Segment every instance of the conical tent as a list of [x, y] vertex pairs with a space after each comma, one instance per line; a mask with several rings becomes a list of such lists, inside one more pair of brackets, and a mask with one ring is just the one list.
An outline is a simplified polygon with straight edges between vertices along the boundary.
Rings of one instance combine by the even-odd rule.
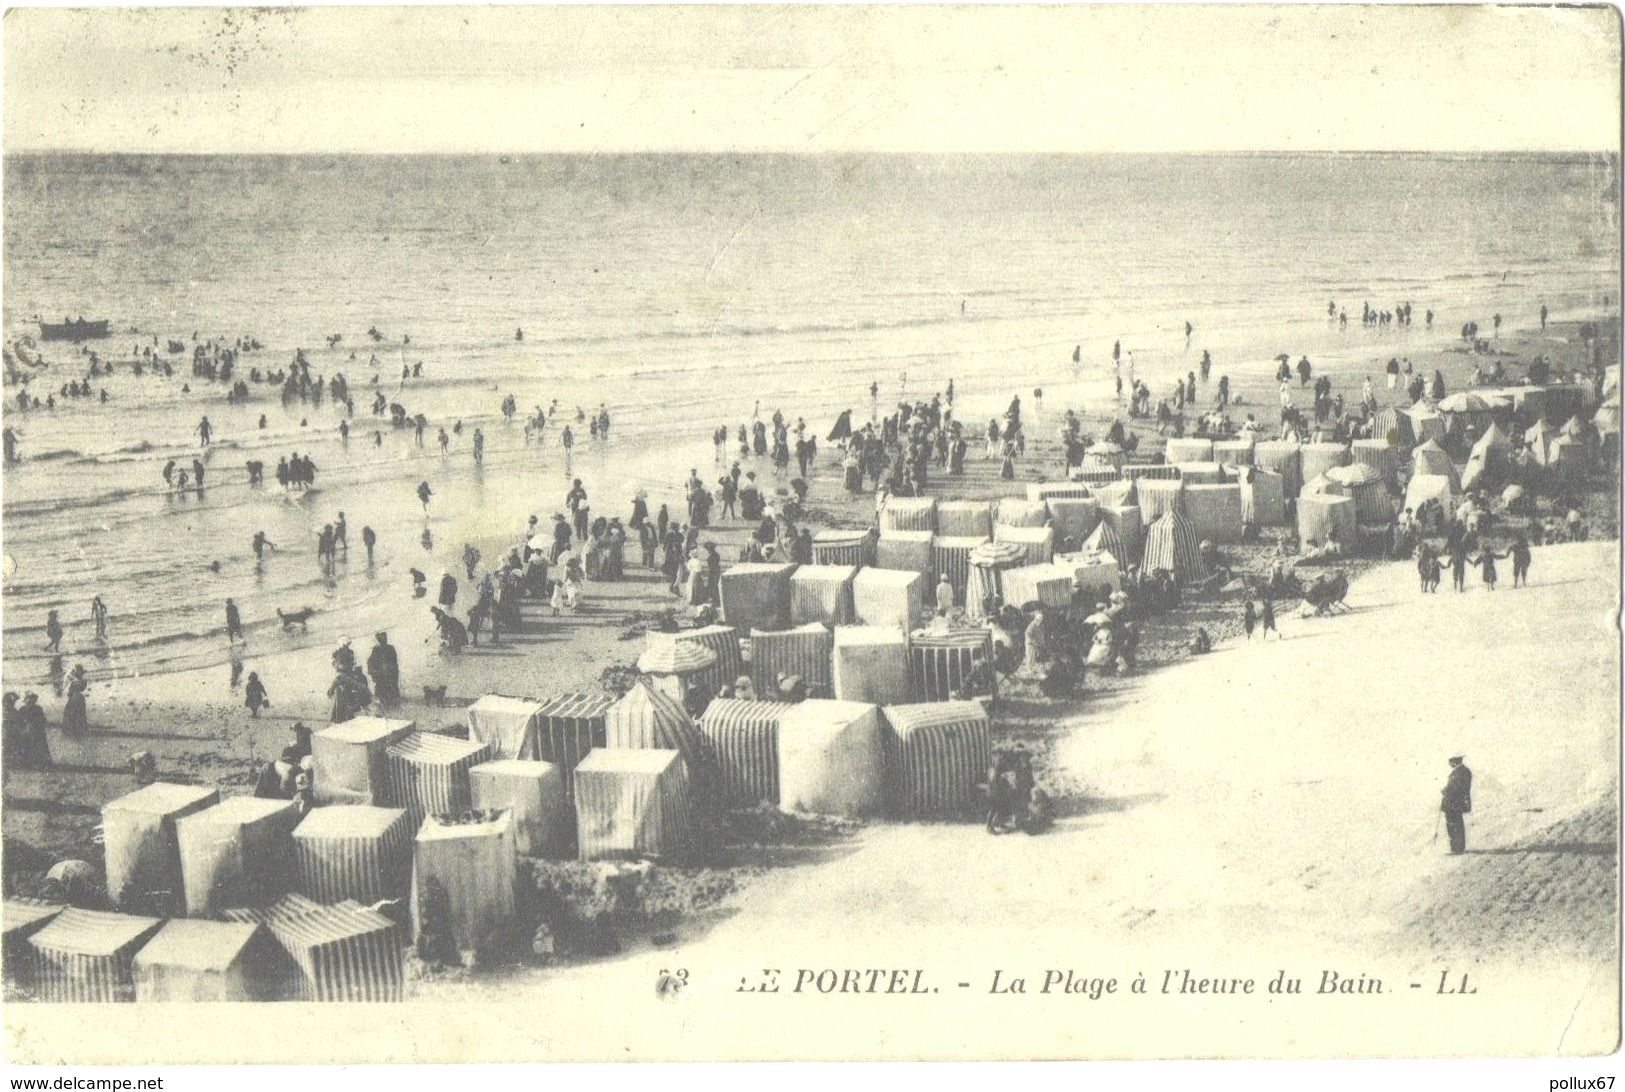
[[1451, 479], [1442, 475], [1419, 474], [1414, 476], [1409, 480], [1403, 506], [1414, 514], [1419, 513], [1423, 505], [1432, 500], [1439, 501], [1444, 512], [1448, 514], [1454, 511], [1457, 492]]
[[1125, 552], [1122, 541], [1110, 524], [1102, 522], [1084, 542], [1080, 552], [1087, 553], [1104, 553], [1116, 559], [1120, 570], [1126, 570]]
[[1524, 432], [1523, 439], [1526, 448], [1538, 464], [1543, 465], [1547, 463], [1549, 446], [1560, 432], [1542, 418], [1537, 420]]
[[1454, 490], [1460, 491], [1460, 477], [1446, 450], [1434, 439], [1429, 439], [1412, 451], [1411, 472], [1413, 477], [1419, 475], [1442, 476], [1449, 479]]
[[1183, 481], [1176, 479], [1171, 480], [1147, 480], [1136, 483], [1142, 517], [1149, 523], [1155, 521], [1168, 512], [1182, 512], [1183, 498]]
[[694, 723], [680, 702], [640, 679], [620, 701], [606, 713], [607, 746], [611, 747], [674, 750], [682, 755], [696, 804], [702, 811], [720, 801], [720, 777], [716, 752], [709, 739]]
[[1154, 572], [1159, 569], [1170, 572], [1177, 583], [1186, 584], [1200, 582], [1208, 577], [1209, 571], [1200, 551], [1200, 544], [1195, 530], [1188, 521], [1175, 512], [1169, 512], [1151, 525], [1147, 532], [1142, 565], [1142, 572]]
[[1347, 495], [1355, 499], [1357, 519], [1359, 523], [1371, 525], [1386, 524], [1393, 521], [1394, 514], [1383, 476], [1379, 470], [1367, 464], [1358, 463], [1343, 467], [1332, 468], [1325, 473], [1327, 478], [1342, 485]]
[[1384, 442], [1392, 447], [1407, 450], [1415, 445], [1416, 437], [1412, 419], [1408, 414], [1397, 408], [1390, 407], [1379, 412], [1373, 417], [1371, 434], [1372, 438]]

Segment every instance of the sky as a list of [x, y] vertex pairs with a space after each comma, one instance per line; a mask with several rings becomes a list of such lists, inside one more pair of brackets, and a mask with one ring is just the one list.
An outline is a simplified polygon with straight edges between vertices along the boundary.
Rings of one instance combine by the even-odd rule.
[[1618, 151], [1620, 136], [1620, 22], [1612, 8], [1269, 6], [909, 7], [432, 7], [11, 9], [4, 20], [4, 149], [214, 153], [334, 153], [732, 151], [1004, 153], [1369, 150]]

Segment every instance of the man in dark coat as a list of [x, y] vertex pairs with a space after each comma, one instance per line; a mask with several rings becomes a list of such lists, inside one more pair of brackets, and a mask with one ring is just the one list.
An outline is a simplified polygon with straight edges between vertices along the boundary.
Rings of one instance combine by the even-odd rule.
[[1472, 773], [1464, 764], [1463, 756], [1454, 756], [1449, 759], [1451, 770], [1442, 793], [1441, 810], [1444, 814], [1452, 854], [1463, 854], [1466, 850], [1466, 837], [1464, 815], [1472, 810], [1470, 793]]
[[444, 573], [440, 585], [438, 600], [441, 607], [449, 609], [454, 606], [457, 594], [457, 580], [449, 573]]
[[398, 660], [396, 650], [389, 644], [386, 632], [378, 632], [376, 636], [376, 643], [368, 655], [367, 670], [372, 677], [374, 694], [381, 703], [392, 704], [400, 700]]

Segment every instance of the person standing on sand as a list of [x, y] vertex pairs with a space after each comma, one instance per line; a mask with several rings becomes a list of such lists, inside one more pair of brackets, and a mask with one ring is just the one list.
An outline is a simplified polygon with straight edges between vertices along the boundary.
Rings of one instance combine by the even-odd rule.
[[588, 505], [588, 495], [582, 484], [581, 479], [573, 479], [572, 487], [566, 498], [566, 504], [573, 517], [575, 539], [579, 542], [586, 543], [589, 537], [590, 517], [590, 509]]
[[58, 611], [53, 609], [48, 611], [45, 627], [46, 635], [48, 639], [45, 647], [47, 651], [60, 652], [60, 644], [64, 631], [59, 619]]
[[1471, 792], [1472, 772], [1464, 763], [1464, 756], [1457, 755], [1449, 759], [1450, 773], [1445, 786], [1441, 791], [1441, 806], [1448, 834], [1451, 854], [1457, 855], [1466, 853], [1466, 835], [1464, 815], [1471, 812]]
[[228, 644], [233, 643], [240, 638], [245, 640], [239, 609], [232, 599], [228, 597], [225, 604], [226, 631], [228, 638]]
[[377, 632], [375, 645], [368, 655], [367, 669], [373, 680], [373, 690], [379, 702], [389, 706], [400, 700], [398, 657], [395, 648], [389, 643], [387, 632]]
[[1262, 628], [1260, 636], [1261, 640], [1267, 639], [1267, 635], [1271, 632], [1275, 632], [1278, 640], [1282, 639], [1276, 624], [1275, 614], [1272, 600], [1266, 595], [1262, 600], [1262, 609], [1261, 616]]
[[196, 431], [200, 439], [200, 445], [206, 447], [210, 446], [212, 439], [212, 428], [207, 417], [203, 416], [196, 429]]
[[374, 550], [376, 543], [376, 534], [370, 526], [363, 526], [361, 535], [363, 543], [367, 556], [367, 563], [370, 568], [373, 564], [374, 558]]
[[1464, 544], [1456, 544], [1449, 558], [1449, 562], [1452, 574], [1453, 588], [1457, 593], [1465, 591], [1465, 572], [1468, 561], [1468, 552]]
[[455, 604], [458, 589], [456, 578], [446, 571], [442, 576], [438, 596], [438, 602], [441, 607], [449, 611]]
[[75, 665], [69, 676], [63, 719], [63, 733], [70, 736], [81, 736], [87, 733], [89, 728], [86, 696], [89, 686], [83, 665]]
[[1545, 331], [1547, 327], [1548, 317], [1548, 309], [1546, 304], [1542, 303], [1539, 310], [1539, 314], [1541, 330]]
[[1521, 585], [1527, 587], [1528, 581], [1528, 574], [1532, 555], [1527, 537], [1520, 532], [1509, 552], [1513, 564], [1514, 589]]
[[107, 624], [108, 612], [106, 607], [99, 595], [93, 598], [90, 610], [97, 640], [104, 642], [107, 638]]
[[424, 511], [427, 512], [429, 501], [433, 494], [428, 482], [425, 480], [420, 482], [416, 492]]
[[1243, 618], [1242, 622], [1246, 640], [1251, 641], [1258, 621], [1253, 601], [1249, 597], [1244, 604]]
[[245, 686], [246, 706], [250, 709], [252, 717], [257, 719], [260, 707], [270, 707], [267, 691], [256, 672], [250, 672]]

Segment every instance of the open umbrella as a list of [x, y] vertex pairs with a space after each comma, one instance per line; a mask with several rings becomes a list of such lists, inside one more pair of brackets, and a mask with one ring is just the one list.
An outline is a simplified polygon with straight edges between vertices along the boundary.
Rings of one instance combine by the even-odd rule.
[[668, 640], [652, 641], [636, 663], [638, 671], [652, 675], [687, 675], [697, 673], [714, 664], [718, 657], [714, 651], [696, 642]]
[[1437, 407], [1439, 411], [1447, 413], [1480, 413], [1489, 412], [1492, 408], [1491, 403], [1481, 396], [1471, 392], [1457, 392], [1440, 401]]

